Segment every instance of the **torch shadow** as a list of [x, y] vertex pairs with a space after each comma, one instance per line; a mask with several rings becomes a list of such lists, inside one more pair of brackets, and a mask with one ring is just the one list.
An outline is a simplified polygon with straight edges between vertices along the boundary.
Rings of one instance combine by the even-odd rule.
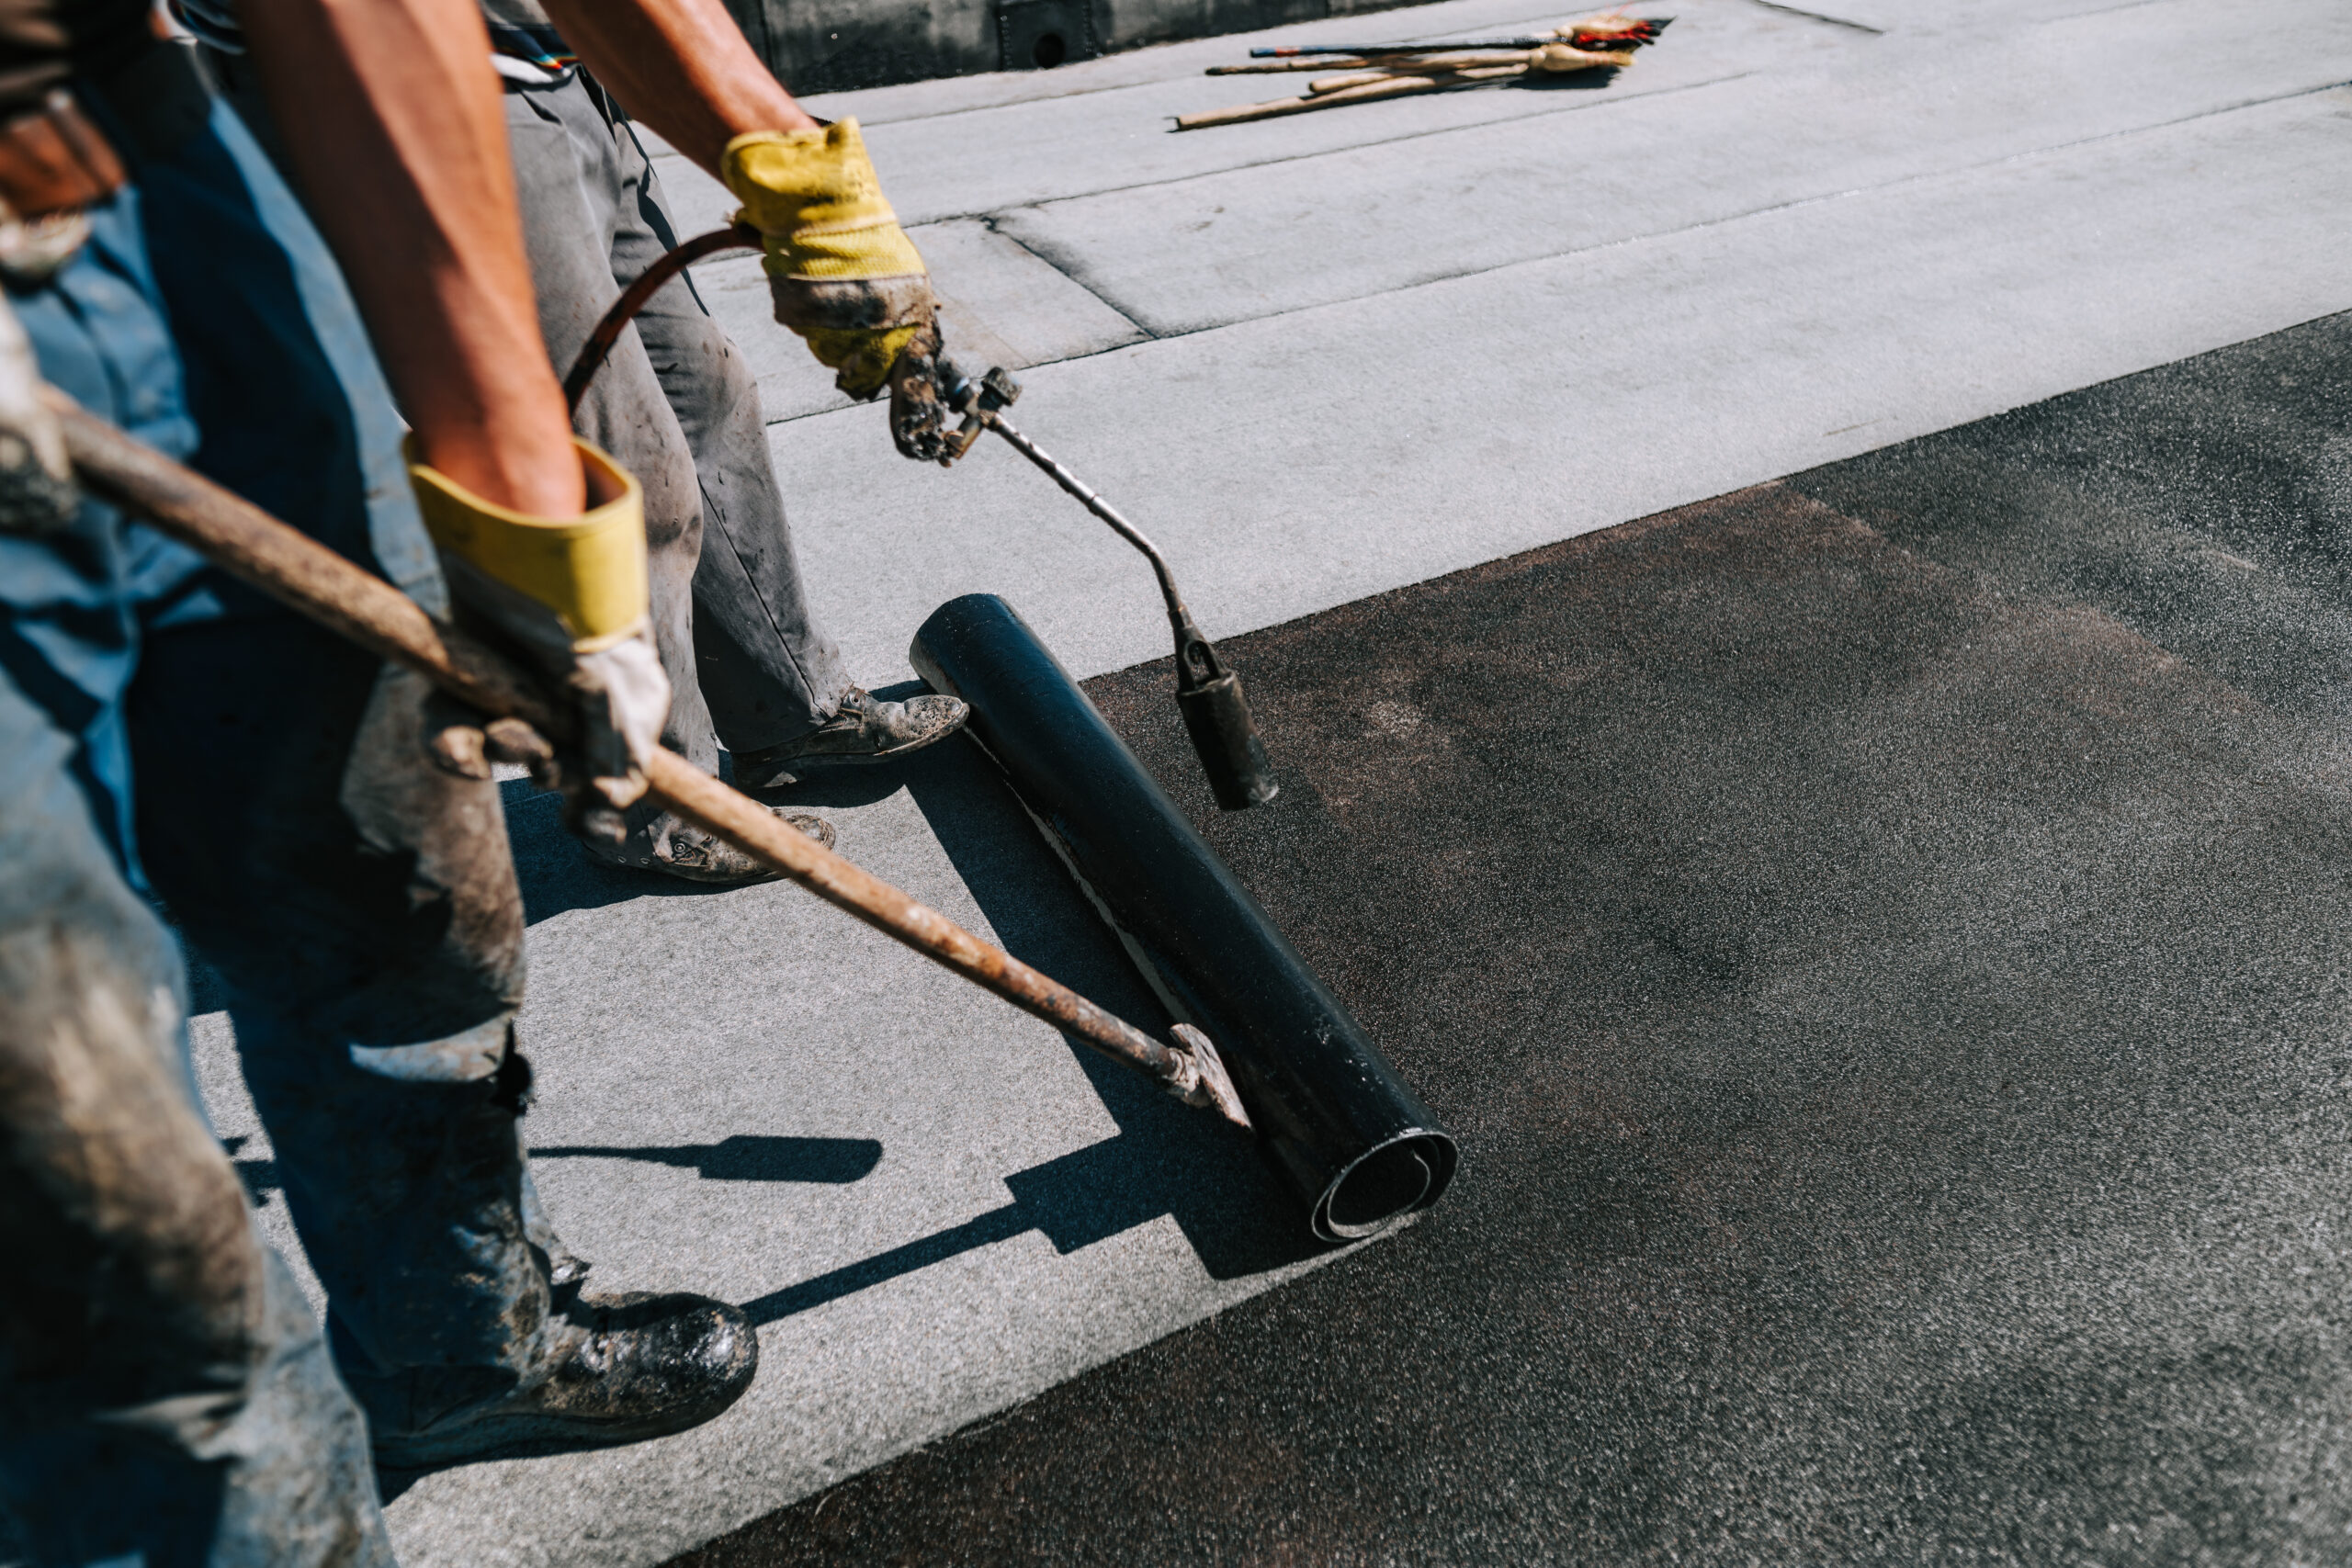
[[[1312, 1236], [1302, 1204], [1276, 1179], [1249, 1142], [1071, 1039], [1070, 1048], [1120, 1132], [1109, 1139], [1004, 1178], [1010, 1201], [958, 1225], [743, 1303], [756, 1323], [783, 1319], [971, 1250], [1033, 1231], [1041, 1234], [1063, 1255], [1170, 1216], [1209, 1275], [1223, 1281], [1276, 1269], [1329, 1250]], [[978, 745], [960, 736], [906, 761], [898, 773], [1005, 949], [1146, 1030], [1165, 1034], [1168, 1017]]]
[[[1166, 1217], [1172, 1218], [1210, 1277], [1223, 1281], [1273, 1270], [1330, 1250], [1312, 1235], [1304, 1209], [1247, 1140], [1066, 1036], [1087, 1079], [1119, 1129], [1116, 1136], [1004, 1178], [1009, 1201], [970, 1221], [743, 1303], [756, 1323], [777, 1321], [961, 1254], [1034, 1230], [1066, 1255]], [[1006, 950], [1163, 1039], [1170, 1019], [978, 745], [960, 736], [890, 764], [813, 769], [800, 783], [760, 798], [813, 808], [858, 805], [906, 788]], [[567, 909], [695, 889], [648, 874], [611, 869], [591, 861], [570, 841], [552, 799], [513, 783], [503, 789], [531, 922]], [[838, 1182], [860, 1179], [880, 1155], [871, 1141], [741, 1137], [707, 1146], [535, 1148], [532, 1158], [620, 1157], [695, 1168], [705, 1179]], [[875, 693], [891, 700], [929, 689], [911, 682]]]

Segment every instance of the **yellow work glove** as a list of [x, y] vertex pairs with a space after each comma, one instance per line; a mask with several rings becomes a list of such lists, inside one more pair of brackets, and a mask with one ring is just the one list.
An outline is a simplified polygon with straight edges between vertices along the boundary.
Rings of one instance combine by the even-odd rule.
[[743, 204], [739, 219], [761, 231], [776, 320], [805, 340], [819, 361], [837, 372], [837, 388], [853, 397], [867, 400], [890, 384], [894, 391], [894, 431], [905, 451], [909, 443], [895, 416], [906, 392], [891, 376], [909, 354], [923, 378], [937, 349], [933, 299], [924, 264], [885, 199], [854, 118], [817, 130], [745, 134], [728, 143], [719, 167], [726, 185]]
[[[658, 744], [671, 694], [651, 637], [642, 491], [635, 479], [600, 449], [576, 437], [590, 507], [578, 518], [543, 518], [517, 513], [479, 497], [410, 453], [412, 485], [457, 604], [512, 641], [557, 683], [560, 698], [576, 716], [573, 744], [560, 756], [519, 725], [489, 726], [490, 754], [502, 761], [528, 762], [541, 785], [565, 791], [575, 828], [616, 838], [618, 811], [644, 795], [641, 761]], [[462, 773], [478, 771], [484, 741], [453, 739], [447, 732], [433, 740], [437, 759]]]

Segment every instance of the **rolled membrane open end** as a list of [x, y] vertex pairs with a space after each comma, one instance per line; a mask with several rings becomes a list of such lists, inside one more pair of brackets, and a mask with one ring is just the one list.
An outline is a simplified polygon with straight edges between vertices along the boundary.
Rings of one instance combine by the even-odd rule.
[[1410, 1213], [1432, 1202], [1451, 1179], [1458, 1153], [1451, 1138], [1442, 1134], [1417, 1132], [1370, 1150], [1346, 1168], [1320, 1196], [1311, 1220], [1317, 1235], [1330, 1241], [1352, 1241], [1377, 1235]]

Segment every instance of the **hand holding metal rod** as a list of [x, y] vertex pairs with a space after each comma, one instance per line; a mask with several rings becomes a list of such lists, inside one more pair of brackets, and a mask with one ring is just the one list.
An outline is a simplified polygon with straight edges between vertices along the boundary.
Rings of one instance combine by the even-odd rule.
[[1148, 558], [1157, 576], [1174, 636], [1178, 677], [1177, 703], [1204, 772], [1222, 809], [1238, 810], [1271, 802], [1280, 790], [1236, 674], [1224, 667], [1213, 645], [1199, 629], [1179, 592], [1166, 558], [1136, 526], [1005, 419], [1002, 411], [1019, 397], [1020, 387], [1003, 368], [992, 368], [976, 386], [943, 358], [937, 368], [949, 404], [964, 416], [961, 427], [947, 436], [940, 466], [948, 467], [967, 452], [984, 430], [991, 430]]
[[[423, 674], [443, 691], [491, 716], [519, 718], [558, 743], [567, 739], [571, 712], [547, 700], [537, 681], [497, 650], [433, 618], [400, 591], [248, 502], [86, 412], [65, 394], [48, 388], [43, 397], [57, 415], [74, 468], [85, 487], [195, 549], [210, 562], [374, 654]], [[644, 764], [651, 795], [695, 826], [730, 842], [849, 914], [1152, 1079], [1185, 1104], [1211, 1111], [1244, 1130], [1250, 1122], [1212, 1043], [1190, 1025], [1175, 1025], [1176, 1046], [1163, 1043], [832, 852], [675, 753], [657, 747]]]

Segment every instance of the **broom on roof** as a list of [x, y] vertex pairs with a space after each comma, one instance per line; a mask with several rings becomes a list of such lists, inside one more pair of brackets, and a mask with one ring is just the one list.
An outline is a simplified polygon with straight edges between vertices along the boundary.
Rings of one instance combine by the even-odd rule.
[[1369, 100], [1471, 86], [1488, 81], [1623, 67], [1633, 63], [1634, 51], [1652, 42], [1671, 18], [1634, 17], [1611, 11], [1566, 24], [1544, 37], [1475, 39], [1363, 46], [1282, 46], [1252, 50], [1252, 64], [1210, 68], [1210, 75], [1337, 68], [1340, 73], [1313, 80], [1301, 96], [1178, 116], [1175, 129], [1182, 130], [1256, 120]]

